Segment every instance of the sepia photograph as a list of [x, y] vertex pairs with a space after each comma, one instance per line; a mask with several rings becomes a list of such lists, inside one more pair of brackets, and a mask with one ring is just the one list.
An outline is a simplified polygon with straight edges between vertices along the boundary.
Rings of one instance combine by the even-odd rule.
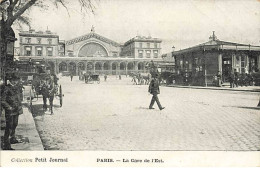
[[260, 8], [260, 0], [81, 0], [0, 0], [0, 28], [1, 36], [0, 40], [1, 78], [0, 88], [1, 114], [1, 137], [0, 166], [151, 166], [260, 166]]

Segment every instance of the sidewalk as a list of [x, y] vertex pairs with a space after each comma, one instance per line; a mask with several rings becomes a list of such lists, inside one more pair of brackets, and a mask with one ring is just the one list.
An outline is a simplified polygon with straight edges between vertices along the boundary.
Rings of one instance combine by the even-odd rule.
[[173, 85], [168, 85], [165, 87], [169, 87], [184, 88], [197, 89], [201, 89], [216, 90], [221, 90], [236, 91], [240, 91], [255, 92], [260, 92], [260, 86], [246, 86], [248, 87], [244, 86], [242, 87], [240, 86], [235, 88], [231, 88], [228, 86], [217, 87], [211, 86], [206, 87], [200, 86], [189, 86]]
[[[20, 115], [18, 125], [16, 129], [16, 136], [19, 141], [21, 141], [21, 143], [13, 144], [11, 144], [11, 147], [16, 150], [24, 150], [28, 151], [32, 150], [35, 151], [44, 150], [42, 143], [42, 142], [36, 129], [35, 123], [33, 117], [28, 108], [27, 106], [26, 108], [27, 103], [26, 102], [23, 106], [23, 114]], [[4, 130], [1, 124], [1, 138], [3, 138], [4, 134]], [[1, 118], [1, 123], [3, 123], [3, 120], [4, 116], [2, 113]]]

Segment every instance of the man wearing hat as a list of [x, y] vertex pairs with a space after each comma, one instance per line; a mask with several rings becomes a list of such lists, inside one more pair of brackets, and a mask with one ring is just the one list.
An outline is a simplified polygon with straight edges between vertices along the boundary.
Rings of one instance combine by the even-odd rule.
[[23, 113], [22, 105], [22, 101], [19, 88], [17, 85], [19, 81], [19, 77], [15, 74], [12, 74], [7, 76], [7, 83], [4, 87], [1, 96], [1, 102], [2, 106], [5, 110], [6, 127], [5, 130], [3, 145], [3, 149], [6, 150], [13, 150], [10, 145], [16, 143], [20, 142], [15, 138], [15, 130], [18, 124], [18, 121], [19, 115]]
[[160, 94], [159, 84], [158, 75], [159, 74], [155, 74], [155, 75], [152, 79], [149, 86], [148, 92], [154, 96], [152, 98], [151, 101], [149, 108], [150, 109], [154, 109], [153, 107], [155, 100], [160, 110], [162, 110], [166, 107], [162, 107], [159, 101], [158, 94]]

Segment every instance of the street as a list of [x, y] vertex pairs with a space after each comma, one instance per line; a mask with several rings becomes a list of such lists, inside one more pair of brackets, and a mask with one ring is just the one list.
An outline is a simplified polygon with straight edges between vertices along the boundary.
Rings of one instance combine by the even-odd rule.
[[123, 76], [121, 81], [113, 77], [108, 77], [107, 82], [101, 77], [101, 83], [86, 84], [75, 76], [72, 82], [69, 77], [64, 77], [58, 82], [62, 85], [64, 96], [63, 106], [60, 108], [58, 99], [54, 99], [54, 115], [50, 115], [50, 112], [43, 112], [42, 107], [41, 100], [33, 104], [33, 113], [36, 126], [44, 146], [45, 150], [140, 150], [144, 151], [167, 150], [222, 151], [235, 151], [248, 150], [253, 151], [260, 150], [260, 114], [259, 109], [255, 108], [259, 100], [259, 93], [196, 89], [187, 89], [168, 87], [160, 87], [161, 93], [159, 97], [161, 104], [166, 108], [160, 112], [155, 102], [155, 110], [149, 110], [148, 107], [152, 96], [148, 92], [148, 85], [133, 85], [130, 78]]

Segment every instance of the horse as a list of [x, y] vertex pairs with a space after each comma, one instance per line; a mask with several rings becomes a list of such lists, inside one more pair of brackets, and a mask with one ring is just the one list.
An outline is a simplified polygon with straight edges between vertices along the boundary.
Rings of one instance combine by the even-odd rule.
[[46, 81], [43, 81], [40, 86], [40, 91], [43, 97], [43, 107], [44, 111], [47, 111], [47, 99], [48, 97], [50, 108], [51, 114], [53, 114], [53, 100], [57, 89], [55, 88], [55, 84], [53, 80], [51, 79], [46, 79]]
[[140, 73], [138, 77], [139, 83], [140, 84], [148, 85], [150, 83], [151, 75], [152, 74], [146, 73]]

